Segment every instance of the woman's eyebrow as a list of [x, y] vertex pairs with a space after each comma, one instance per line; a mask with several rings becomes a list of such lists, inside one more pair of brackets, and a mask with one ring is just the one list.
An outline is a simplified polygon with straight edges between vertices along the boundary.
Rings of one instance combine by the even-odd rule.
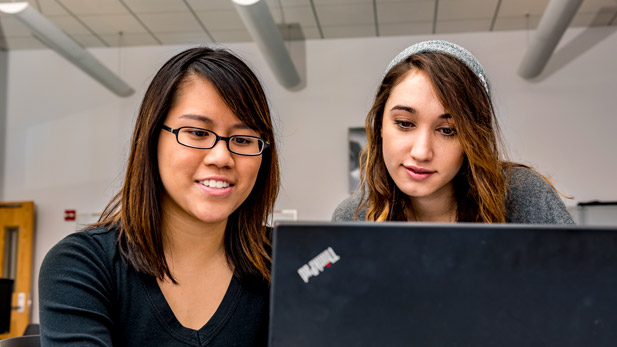
[[[212, 119], [208, 117], [203, 115], [189, 114], [185, 114], [180, 116], [181, 119], [187, 119], [199, 121], [205, 123], [209, 125], [211, 125], [215, 123]], [[250, 128], [247, 125], [241, 122], [239, 122], [234, 124], [229, 128], [243, 130]]]
[[417, 112], [413, 107], [400, 105], [396, 105], [391, 108], [391, 111], [396, 110], [400, 110], [405, 111], [412, 114], [416, 114]]
[[[393, 110], [400, 110], [405, 111], [412, 114], [416, 114], [418, 112], [413, 107], [400, 105], [396, 105], [391, 108], [391, 112]], [[445, 113], [443, 114], [438, 116], [439, 119], [450, 119], [452, 118], [450, 114], [449, 113]]]
[[184, 114], [179, 117], [182, 119], [187, 119], [199, 121], [206, 123], [215, 123], [208, 117], [203, 115], [189, 114]]

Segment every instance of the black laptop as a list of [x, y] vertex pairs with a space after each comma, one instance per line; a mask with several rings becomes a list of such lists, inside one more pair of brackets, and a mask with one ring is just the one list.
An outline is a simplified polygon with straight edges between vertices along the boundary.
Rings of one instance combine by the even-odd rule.
[[269, 346], [448, 346], [617, 346], [617, 227], [601, 227], [492, 224], [353, 223], [295, 223], [278, 224], [274, 229]]

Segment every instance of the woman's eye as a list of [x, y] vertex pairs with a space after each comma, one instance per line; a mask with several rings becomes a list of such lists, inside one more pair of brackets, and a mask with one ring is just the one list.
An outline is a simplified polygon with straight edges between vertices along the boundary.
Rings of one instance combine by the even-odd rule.
[[395, 121], [395, 124], [399, 127], [403, 129], [408, 129], [414, 127], [414, 123], [406, 121]]
[[447, 136], [451, 136], [456, 135], [456, 130], [453, 128], [440, 128], [437, 130], [443, 134], [443, 135]]
[[192, 130], [191, 129], [190, 134], [196, 137], [201, 137], [199, 138], [208, 137], [210, 134], [208, 132], [201, 130]]
[[185, 136], [189, 136], [193, 138], [197, 138], [202, 139], [211, 136], [211, 133], [209, 132], [204, 129], [196, 128], [182, 128], [180, 135], [184, 137]]
[[239, 145], [245, 145], [243, 146], [249, 145], [253, 143], [253, 139], [246, 137], [233, 137], [232, 141], [236, 144]]

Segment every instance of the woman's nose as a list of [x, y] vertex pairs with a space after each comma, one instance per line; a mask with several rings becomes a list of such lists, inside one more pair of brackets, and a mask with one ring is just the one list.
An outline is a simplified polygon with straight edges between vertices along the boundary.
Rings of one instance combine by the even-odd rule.
[[229, 150], [226, 141], [220, 139], [212, 148], [205, 150], [206, 152], [204, 156], [204, 164], [209, 165], [214, 165], [220, 167], [229, 167], [233, 165], [233, 154]]
[[433, 153], [432, 146], [433, 137], [431, 136], [432, 134], [428, 131], [420, 130], [415, 134], [412, 145], [410, 153], [413, 159], [420, 162], [432, 160]]

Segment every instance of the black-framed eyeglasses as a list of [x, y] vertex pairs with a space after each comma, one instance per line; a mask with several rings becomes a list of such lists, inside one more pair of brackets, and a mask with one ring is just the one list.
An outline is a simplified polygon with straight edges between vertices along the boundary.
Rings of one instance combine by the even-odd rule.
[[240, 155], [251, 156], [256, 156], [262, 154], [265, 149], [269, 147], [269, 143], [260, 137], [245, 135], [234, 135], [227, 137], [220, 136], [212, 131], [200, 128], [186, 126], [174, 129], [162, 124], [163, 129], [176, 135], [177, 142], [181, 145], [188, 147], [200, 149], [211, 149], [221, 140], [225, 141], [230, 152]]

